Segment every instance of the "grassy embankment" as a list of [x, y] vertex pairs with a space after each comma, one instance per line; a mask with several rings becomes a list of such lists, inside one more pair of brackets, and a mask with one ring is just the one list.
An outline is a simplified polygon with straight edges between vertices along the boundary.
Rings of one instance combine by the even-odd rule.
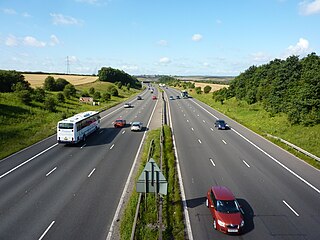
[[[180, 194], [178, 178], [176, 170], [171, 131], [168, 126], [164, 126], [164, 143], [163, 168], [162, 172], [164, 175], [168, 183], [168, 195], [163, 197], [163, 239], [184, 239], [184, 235], [183, 212]], [[140, 209], [139, 217], [135, 234], [135, 239], [147, 240], [152, 239], [158, 239], [159, 230], [157, 220], [157, 209], [155, 195], [150, 192], [147, 196], [147, 206], [145, 206], [145, 199], [142, 199]], [[139, 193], [134, 190], [126, 206], [125, 213], [121, 221], [120, 231], [121, 239], [130, 239]], [[136, 183], [147, 161], [150, 143], [153, 138], [155, 148], [151, 155], [151, 156], [156, 162], [158, 166], [160, 166], [159, 162], [160, 156], [160, 129], [148, 131], [148, 135], [144, 147], [140, 168], [134, 182]]]
[[249, 105], [243, 101], [239, 102], [234, 99], [226, 100], [222, 106], [219, 102], [215, 102], [212, 98], [212, 94], [199, 94], [191, 93], [191, 96], [205, 103], [240, 123], [248, 128], [261, 135], [304, 160], [316, 168], [320, 169], [320, 163], [317, 161], [289, 147], [282, 142], [266, 136], [269, 134], [283, 139], [319, 157], [320, 157], [320, 125], [307, 127], [299, 125], [291, 125], [284, 114], [274, 116], [270, 116], [270, 114], [264, 110], [260, 104]]
[[[111, 97], [111, 100], [107, 102], [101, 102], [100, 106], [95, 106], [79, 103], [79, 98], [73, 98], [64, 102], [66, 103], [58, 103], [55, 112], [51, 112], [44, 110], [42, 103], [37, 102], [33, 102], [29, 105], [25, 105], [21, 103], [14, 93], [0, 93], [0, 123], [1, 127], [0, 132], [0, 159], [12, 154], [45, 138], [56, 133], [56, 126], [57, 122], [67, 116], [71, 116], [77, 113], [90, 110], [100, 111], [111, 107], [138, 93], [140, 90], [132, 89], [128, 90], [124, 89], [118, 89], [119, 93], [119, 97]], [[94, 87], [96, 91], [105, 92], [107, 87], [112, 83], [96, 81], [98, 82], [88, 83], [81, 85], [75, 86], [77, 90], [84, 90], [88, 91], [90, 87]], [[55, 92], [46, 93], [52, 95], [58, 94]]]

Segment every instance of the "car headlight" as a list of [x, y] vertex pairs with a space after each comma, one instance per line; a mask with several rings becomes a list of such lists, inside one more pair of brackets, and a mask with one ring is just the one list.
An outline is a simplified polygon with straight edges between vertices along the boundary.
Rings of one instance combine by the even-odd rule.
[[218, 224], [223, 227], [225, 227], [225, 223], [219, 220], [218, 219]]
[[241, 227], [245, 226], [244, 225], [244, 221], [242, 219], [240, 226]]

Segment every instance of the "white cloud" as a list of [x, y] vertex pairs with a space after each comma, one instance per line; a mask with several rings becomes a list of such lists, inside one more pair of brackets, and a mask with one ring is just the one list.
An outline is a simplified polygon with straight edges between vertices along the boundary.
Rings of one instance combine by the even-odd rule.
[[296, 55], [304, 55], [310, 51], [309, 46], [309, 41], [301, 37], [296, 45], [291, 45], [288, 47], [285, 55], [287, 56]]
[[81, 25], [82, 21], [77, 19], [70, 16], [65, 16], [61, 14], [51, 13], [50, 14], [51, 18], [52, 16], [53, 24], [56, 25]]
[[13, 35], [9, 35], [5, 41], [5, 45], [6, 45], [10, 47], [17, 46], [19, 43], [18, 39], [14, 36]]
[[138, 66], [134, 65], [122, 65], [121, 68], [122, 70], [127, 71], [134, 71], [138, 70]]
[[310, 1], [311, 0], [306, 0], [304, 1], [299, 3], [299, 6], [300, 14], [305, 15], [310, 15], [320, 13], [320, 0], [316, 0]]
[[54, 46], [60, 44], [60, 42], [59, 40], [55, 35], [51, 35], [50, 37], [50, 41], [49, 45], [52, 46]]
[[10, 9], [6, 8], [1, 10], [6, 14], [10, 15], [14, 15], [18, 13], [13, 9]]
[[259, 52], [251, 54], [251, 56], [253, 60], [253, 61], [258, 62], [266, 62], [270, 61], [270, 58], [272, 58], [268, 55], [262, 52]]
[[163, 57], [159, 59], [159, 63], [162, 64], [167, 64], [171, 62], [171, 60], [167, 57]]
[[39, 48], [47, 46], [46, 45], [46, 43], [41, 41], [39, 41], [35, 38], [30, 36], [26, 36], [25, 38], [24, 36], [23, 43], [24, 45], [34, 47], [39, 47]]
[[161, 40], [157, 42], [158, 45], [163, 46], [167, 46], [168, 44], [169, 43], [165, 40]]
[[202, 40], [203, 36], [200, 34], [195, 34], [192, 36], [192, 40], [194, 41], [198, 41]]

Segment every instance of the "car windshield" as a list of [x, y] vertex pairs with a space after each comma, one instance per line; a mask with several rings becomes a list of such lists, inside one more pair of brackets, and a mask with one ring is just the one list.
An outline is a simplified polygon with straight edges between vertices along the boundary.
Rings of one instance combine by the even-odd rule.
[[59, 123], [59, 129], [73, 129], [73, 123]]
[[218, 121], [218, 124], [223, 125], [225, 125], [225, 122], [223, 121]]
[[239, 212], [239, 209], [237, 204], [236, 201], [232, 200], [218, 200], [217, 203], [217, 210], [218, 212], [227, 213], [235, 213]]
[[134, 123], [131, 125], [136, 126], [140, 126], [140, 124], [138, 123]]
[[117, 120], [115, 121], [121, 123], [123, 121], [121, 120]]

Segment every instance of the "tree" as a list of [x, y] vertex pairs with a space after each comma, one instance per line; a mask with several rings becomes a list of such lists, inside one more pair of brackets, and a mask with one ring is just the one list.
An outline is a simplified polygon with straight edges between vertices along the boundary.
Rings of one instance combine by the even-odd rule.
[[71, 84], [67, 84], [64, 89], [63, 92], [66, 98], [69, 99], [73, 96], [74, 98], [76, 95], [76, 91], [75, 87]]
[[16, 91], [16, 93], [21, 102], [27, 105], [29, 105], [30, 104], [32, 100], [30, 91], [28, 90], [19, 90], [21, 91]]
[[197, 94], [201, 94], [202, 92], [201, 87], [196, 87], [195, 90]]
[[62, 78], [58, 78], [55, 82], [55, 91], [63, 91], [65, 86], [68, 84], [70, 84], [67, 80]]
[[54, 77], [50, 76], [49, 76], [45, 79], [44, 84], [44, 89], [48, 91], [55, 91], [55, 86], [56, 88], [55, 84], [56, 85]]
[[111, 97], [110, 93], [106, 92], [105, 91], [102, 95], [102, 100], [104, 101], [108, 101], [112, 98]]
[[31, 90], [30, 84], [26, 81], [25, 80], [23, 75], [15, 71], [0, 70], [0, 92], [10, 92], [14, 91], [13, 88], [13, 86], [19, 82], [23, 84], [26, 88], [27, 90]]
[[118, 92], [117, 88], [113, 85], [109, 85], [107, 88], [107, 92], [110, 93], [111, 96], [118, 96]]
[[96, 88], [92, 87], [89, 89], [89, 94], [92, 95], [95, 93], [95, 89]]
[[93, 97], [95, 100], [99, 100], [101, 97], [101, 93], [98, 91], [94, 93]]
[[204, 87], [204, 93], [206, 93], [206, 94], [210, 92], [212, 88], [212, 87], [208, 85]]

